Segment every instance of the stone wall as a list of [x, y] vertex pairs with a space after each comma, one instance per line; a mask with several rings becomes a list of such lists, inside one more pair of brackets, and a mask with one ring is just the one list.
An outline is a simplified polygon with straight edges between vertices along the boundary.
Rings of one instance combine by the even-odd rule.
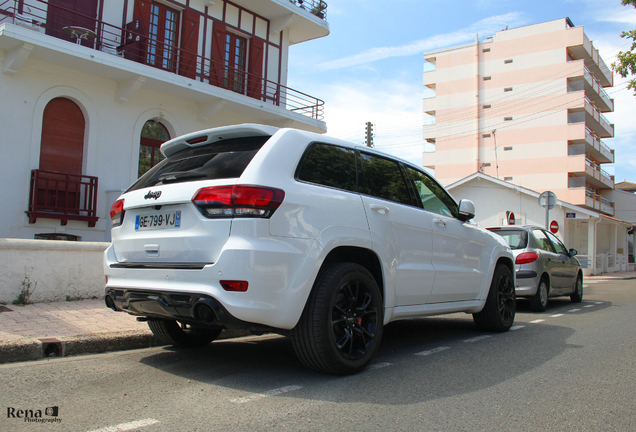
[[31, 302], [42, 302], [63, 301], [69, 299], [102, 298], [104, 293], [103, 252], [110, 245], [104, 242], [79, 242], [15, 239], [0, 238], [0, 303], [11, 303], [19, 297], [25, 283], [31, 282]]

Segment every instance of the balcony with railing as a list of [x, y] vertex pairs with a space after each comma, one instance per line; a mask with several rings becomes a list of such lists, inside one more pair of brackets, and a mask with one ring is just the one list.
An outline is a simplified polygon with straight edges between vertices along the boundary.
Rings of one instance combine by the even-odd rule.
[[571, 125], [572, 129], [576, 128], [569, 140], [568, 152], [568, 156], [586, 155], [601, 164], [608, 163], [614, 163], [615, 159], [615, 155], [614, 150], [609, 148], [594, 132], [583, 124], [579, 125]]
[[568, 180], [568, 191], [567, 196], [568, 202], [575, 205], [602, 212], [610, 215], [614, 215], [614, 203], [602, 197], [597, 189], [587, 182], [585, 177], [570, 176]]
[[[0, 26], [4, 23], [16, 24], [10, 28], [5, 26], [0, 35], [0, 49], [6, 50], [5, 73], [15, 74], [27, 58], [34, 58], [117, 81], [116, 101], [125, 102], [141, 87], [188, 99], [197, 103], [200, 107], [199, 118], [203, 119], [217, 108], [233, 110], [265, 122], [277, 118], [299, 121], [306, 129], [324, 132], [325, 127], [323, 122], [324, 102], [317, 98], [268, 79], [263, 76], [199, 55], [196, 49], [186, 49], [151, 37], [133, 26], [119, 27], [104, 21], [86, 16], [60, 6], [50, 7], [46, 1], [36, 0], [24, 7], [16, 0], [0, 1]], [[313, 7], [308, 11], [314, 15], [313, 8], [324, 8], [321, 13], [326, 13], [325, 2], [305, 0], [302, 4], [298, 0], [294, 3], [300, 7]], [[92, 23], [88, 29], [70, 25], [62, 27], [53, 23], [70, 18], [74, 22], [83, 20]], [[58, 42], [65, 38], [71, 42]]]
[[568, 46], [568, 50], [574, 59], [580, 59], [584, 60], [587, 67], [599, 81], [603, 87], [609, 87], [613, 86], [613, 76], [612, 72], [601, 57], [598, 50], [597, 50], [584, 32], [582, 27], [575, 27], [567, 31], [579, 35], [572, 38], [572, 44]]
[[584, 180], [586, 185], [590, 185], [598, 189], [613, 189], [614, 185], [614, 177], [601, 168], [599, 163], [584, 155], [570, 155], [568, 163], [568, 172], [571, 176], [569, 185], [572, 187], [580, 187], [582, 185], [572, 186], [574, 179], [579, 178]]
[[[576, 60], [569, 62], [573, 68], [567, 79], [567, 87], [569, 93], [580, 91], [584, 91], [586, 96], [595, 106], [601, 112], [614, 112], [614, 100], [610, 98], [607, 92], [603, 87], [595, 75], [587, 68], [582, 60]], [[578, 63], [579, 67], [575, 67]]]
[[29, 223], [35, 223], [38, 218], [59, 219], [62, 225], [66, 225], [68, 220], [87, 221], [89, 227], [94, 227], [98, 219], [97, 214], [97, 199], [98, 181], [96, 177], [41, 170], [31, 170], [29, 205], [26, 212], [29, 218]]
[[568, 109], [568, 123], [571, 124], [583, 123], [597, 136], [601, 138], [610, 138], [614, 136], [614, 125], [610, 123], [606, 117], [597, 109], [594, 103], [581, 92], [581, 101], [576, 101], [580, 107]]

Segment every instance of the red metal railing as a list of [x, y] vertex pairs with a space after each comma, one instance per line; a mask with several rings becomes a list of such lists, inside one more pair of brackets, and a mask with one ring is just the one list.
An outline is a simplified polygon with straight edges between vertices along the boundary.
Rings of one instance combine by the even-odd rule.
[[36, 169], [31, 171], [31, 178], [29, 204], [29, 208], [26, 213], [29, 217], [29, 223], [35, 223], [38, 218], [61, 219], [62, 225], [66, 225], [68, 220], [88, 221], [89, 227], [94, 227], [98, 219], [97, 214], [97, 199], [98, 181], [97, 177], [88, 176]]
[[[153, 38], [137, 30], [129, 23], [126, 28], [118, 27], [60, 6], [48, 7], [48, 2], [44, 0], [36, 0], [43, 7], [36, 7], [33, 3], [26, 7], [21, 8], [19, 0], [0, 1], [0, 22], [7, 20], [36, 29], [42, 29], [48, 35], [68, 40], [70, 35], [49, 24], [59, 22], [71, 16], [82, 23], [88, 20], [95, 23], [95, 27], [88, 29], [94, 33], [94, 39], [84, 39], [79, 41], [81, 45], [183, 76], [272, 104], [317, 120], [322, 120], [324, 115], [324, 101], [247, 71], [236, 68]], [[296, 0], [295, 3], [313, 13], [326, 10], [326, 3], [318, 0]], [[148, 54], [148, 46], [152, 46], [167, 54], [164, 56], [153, 57]], [[69, 26], [76, 23], [70, 21]]]

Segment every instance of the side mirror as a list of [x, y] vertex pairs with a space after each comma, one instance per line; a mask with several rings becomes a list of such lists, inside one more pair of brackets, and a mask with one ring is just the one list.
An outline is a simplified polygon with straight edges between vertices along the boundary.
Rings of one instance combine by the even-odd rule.
[[465, 222], [475, 217], [475, 207], [473, 202], [467, 199], [462, 199], [459, 203], [458, 215], [458, 219], [459, 219]]
[[572, 257], [576, 256], [578, 253], [579, 252], [575, 249], [570, 249], [569, 251], [569, 255]]

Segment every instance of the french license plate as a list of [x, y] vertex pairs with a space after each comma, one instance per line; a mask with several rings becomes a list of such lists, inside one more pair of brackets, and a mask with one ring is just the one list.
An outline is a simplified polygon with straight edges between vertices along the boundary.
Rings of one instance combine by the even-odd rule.
[[179, 228], [181, 221], [181, 211], [172, 211], [174, 212], [157, 213], [141, 215], [136, 215], [135, 230], [165, 229], [172, 228]]

